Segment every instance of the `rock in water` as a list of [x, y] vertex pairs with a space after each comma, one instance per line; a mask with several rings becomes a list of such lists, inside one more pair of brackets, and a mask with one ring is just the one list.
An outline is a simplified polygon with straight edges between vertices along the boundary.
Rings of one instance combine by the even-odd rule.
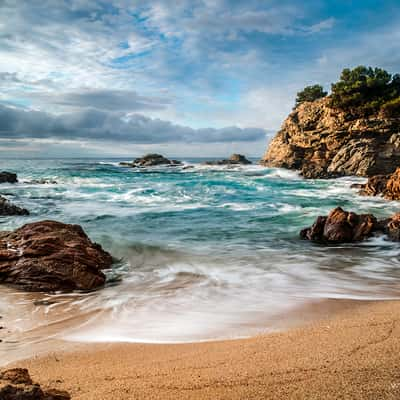
[[238, 154], [232, 154], [229, 159], [226, 159], [214, 161], [207, 161], [203, 163], [206, 165], [249, 165], [253, 163], [247, 159], [244, 155]]
[[27, 224], [12, 232], [0, 232], [0, 282], [20, 286], [26, 290], [35, 291], [68, 291], [77, 289], [82, 290], [89, 290], [97, 288], [103, 285], [105, 281], [105, 276], [101, 270], [110, 267], [112, 263], [112, 256], [102, 249], [100, 245], [92, 242], [79, 225], [71, 225], [53, 221], [43, 221]]
[[330, 98], [326, 97], [312, 102], [305, 102], [299, 105], [285, 120], [282, 127], [270, 144], [266, 153], [260, 163], [266, 166], [301, 170], [304, 177], [309, 178], [328, 178], [347, 175], [367, 176], [392, 174], [400, 164], [400, 118], [385, 119], [379, 116], [355, 119], [348, 113], [330, 107]]
[[3, 400], [70, 400], [71, 398], [67, 392], [54, 389], [50, 389], [46, 391], [42, 389], [40, 385], [32, 382], [32, 380], [27, 369], [21, 368], [15, 368], [0, 372], [0, 399]]
[[360, 241], [371, 236], [378, 228], [378, 221], [373, 215], [369, 214], [358, 215], [352, 212], [347, 212], [338, 206], [326, 217], [320, 216], [311, 227], [302, 230], [300, 234], [303, 239], [307, 239], [313, 241], [325, 243], [347, 243]]
[[17, 174], [5, 171], [1, 171], [3, 172], [0, 172], [0, 183], [18, 183]]
[[377, 175], [369, 178], [367, 184], [359, 186], [360, 192], [358, 192], [362, 195], [366, 195], [373, 196], [381, 195], [386, 198], [390, 200], [400, 200], [400, 166], [393, 174], [387, 175]]
[[182, 164], [180, 161], [176, 160], [170, 160], [159, 154], [148, 154], [142, 157], [138, 158], [136, 158], [132, 163], [122, 162], [120, 164], [121, 166], [130, 167], [144, 167], [159, 166], [163, 165], [168, 166], [177, 166]]
[[29, 211], [23, 208], [17, 206], [8, 201], [5, 197], [1, 196], [0, 197], [0, 216], [4, 216], [23, 215], [29, 215]]

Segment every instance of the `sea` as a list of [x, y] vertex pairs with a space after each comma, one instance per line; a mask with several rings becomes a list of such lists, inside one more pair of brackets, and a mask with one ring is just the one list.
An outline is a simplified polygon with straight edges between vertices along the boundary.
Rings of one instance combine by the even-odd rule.
[[[24, 346], [32, 350], [49, 339], [73, 342], [129, 342], [174, 343], [240, 338], [278, 330], [299, 318], [309, 305], [340, 301], [368, 301], [400, 298], [399, 245], [378, 236], [360, 243], [344, 245], [320, 245], [301, 240], [299, 234], [300, 229], [311, 225], [317, 216], [324, 215], [337, 206], [360, 213], [372, 213], [379, 217], [389, 216], [400, 210], [400, 202], [389, 202], [379, 198], [359, 196], [350, 184], [365, 182], [363, 178], [350, 177], [328, 180], [305, 180], [295, 171], [263, 167], [256, 163], [248, 166], [204, 166], [201, 159], [181, 158], [183, 165], [179, 167], [156, 167], [140, 169], [121, 167], [118, 163], [127, 159], [83, 159], [0, 160], [0, 169], [18, 173], [19, 184], [1, 184], [0, 192], [14, 203], [30, 210], [30, 216], [0, 217], [0, 230], [11, 230], [30, 222], [49, 219], [81, 225], [92, 240], [99, 243], [114, 256], [112, 269], [106, 271], [107, 282], [104, 288], [90, 292], [58, 293], [28, 293], [2, 285], [0, 289], [1, 343], [0, 352], [11, 354]], [[41, 179], [58, 182], [37, 183]]]

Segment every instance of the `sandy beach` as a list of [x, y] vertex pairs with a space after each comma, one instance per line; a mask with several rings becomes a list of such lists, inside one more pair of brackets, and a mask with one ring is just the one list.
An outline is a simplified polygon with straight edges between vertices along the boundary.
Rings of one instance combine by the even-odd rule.
[[185, 344], [103, 344], [89, 345], [77, 344], [72, 351], [59, 351], [43, 356], [17, 362], [16, 366], [29, 368], [33, 379], [43, 385], [68, 390], [75, 400], [123, 399], [398, 399], [400, 395], [400, 329], [398, 322], [400, 315], [399, 302], [387, 301], [357, 306], [346, 310], [331, 319], [327, 319], [283, 332], [239, 340]]

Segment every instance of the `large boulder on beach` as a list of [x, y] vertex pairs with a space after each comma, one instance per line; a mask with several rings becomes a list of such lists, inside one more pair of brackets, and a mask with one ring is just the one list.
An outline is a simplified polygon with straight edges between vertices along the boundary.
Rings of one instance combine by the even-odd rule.
[[135, 167], [139, 168], [141, 167], [164, 166], [177, 166], [183, 164], [177, 160], [171, 160], [159, 154], [148, 154], [142, 157], [136, 158], [132, 163], [126, 162], [121, 162], [119, 165], [129, 167]]
[[43, 390], [39, 384], [33, 382], [27, 369], [23, 368], [13, 368], [0, 372], [0, 399], [3, 400], [70, 400], [71, 396], [67, 392], [55, 389]]
[[353, 212], [348, 212], [339, 207], [338, 207], [330, 212], [328, 216], [319, 216], [312, 226], [301, 231], [301, 237], [308, 240], [325, 243], [347, 243], [360, 241], [372, 236], [373, 232], [378, 229], [378, 221], [372, 214], [365, 214], [359, 215]]
[[18, 183], [17, 174], [5, 171], [1, 171], [3, 172], [0, 172], [0, 183]]
[[15, 216], [19, 215], [21, 216], [25, 215], [29, 215], [29, 211], [25, 209], [15, 205], [9, 201], [9, 200], [4, 197], [0, 195], [0, 216]]
[[213, 161], [207, 161], [202, 164], [206, 165], [249, 165], [253, 163], [247, 159], [244, 155], [238, 154], [236, 154], [236, 153], [231, 155], [229, 159], [225, 159]]
[[0, 232], [0, 283], [16, 285], [30, 291], [55, 291], [90, 290], [102, 286], [105, 282], [105, 276], [102, 270], [110, 267], [112, 263], [112, 258], [110, 254], [102, 249], [100, 245], [92, 242], [79, 225], [72, 225], [54, 221], [42, 221], [28, 224], [12, 232]]
[[284, 122], [280, 130], [270, 143], [267, 150], [260, 163], [266, 166], [300, 170], [304, 178], [334, 178], [340, 176], [351, 175], [368, 177], [379, 174], [385, 175], [393, 173], [400, 164], [400, 118], [387, 118], [379, 114], [363, 117], [351, 115], [350, 110], [344, 110], [332, 107], [330, 96], [311, 102], [307, 101], [297, 106], [290, 114]]

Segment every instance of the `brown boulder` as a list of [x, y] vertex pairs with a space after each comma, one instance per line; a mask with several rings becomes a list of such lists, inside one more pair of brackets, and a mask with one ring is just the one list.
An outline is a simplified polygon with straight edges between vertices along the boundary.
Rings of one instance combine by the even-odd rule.
[[53, 221], [43, 221], [27, 224], [12, 232], [0, 232], [0, 282], [20, 286], [26, 290], [37, 291], [77, 290], [89, 290], [97, 288], [103, 285], [105, 281], [105, 276], [101, 270], [110, 267], [112, 263], [112, 258], [110, 254], [104, 251], [100, 245], [92, 242], [79, 225], [71, 225]]
[[42, 390], [39, 384], [33, 383], [31, 378], [27, 369], [19, 368], [15, 368], [0, 372], [0, 399], [3, 400], [70, 400], [71, 398], [67, 392], [54, 389]]
[[369, 178], [367, 183], [365, 185], [361, 185], [359, 194], [363, 195], [372, 196], [376, 196], [381, 195], [387, 199], [392, 200], [400, 200], [400, 167], [395, 170], [395, 172], [389, 175], [377, 175]]
[[319, 216], [315, 223], [309, 228], [302, 230], [300, 234], [303, 239], [325, 243], [347, 243], [360, 241], [371, 236], [376, 229], [378, 223], [375, 217], [370, 214], [365, 214], [359, 215], [352, 212], [347, 212], [338, 206], [326, 217]]

